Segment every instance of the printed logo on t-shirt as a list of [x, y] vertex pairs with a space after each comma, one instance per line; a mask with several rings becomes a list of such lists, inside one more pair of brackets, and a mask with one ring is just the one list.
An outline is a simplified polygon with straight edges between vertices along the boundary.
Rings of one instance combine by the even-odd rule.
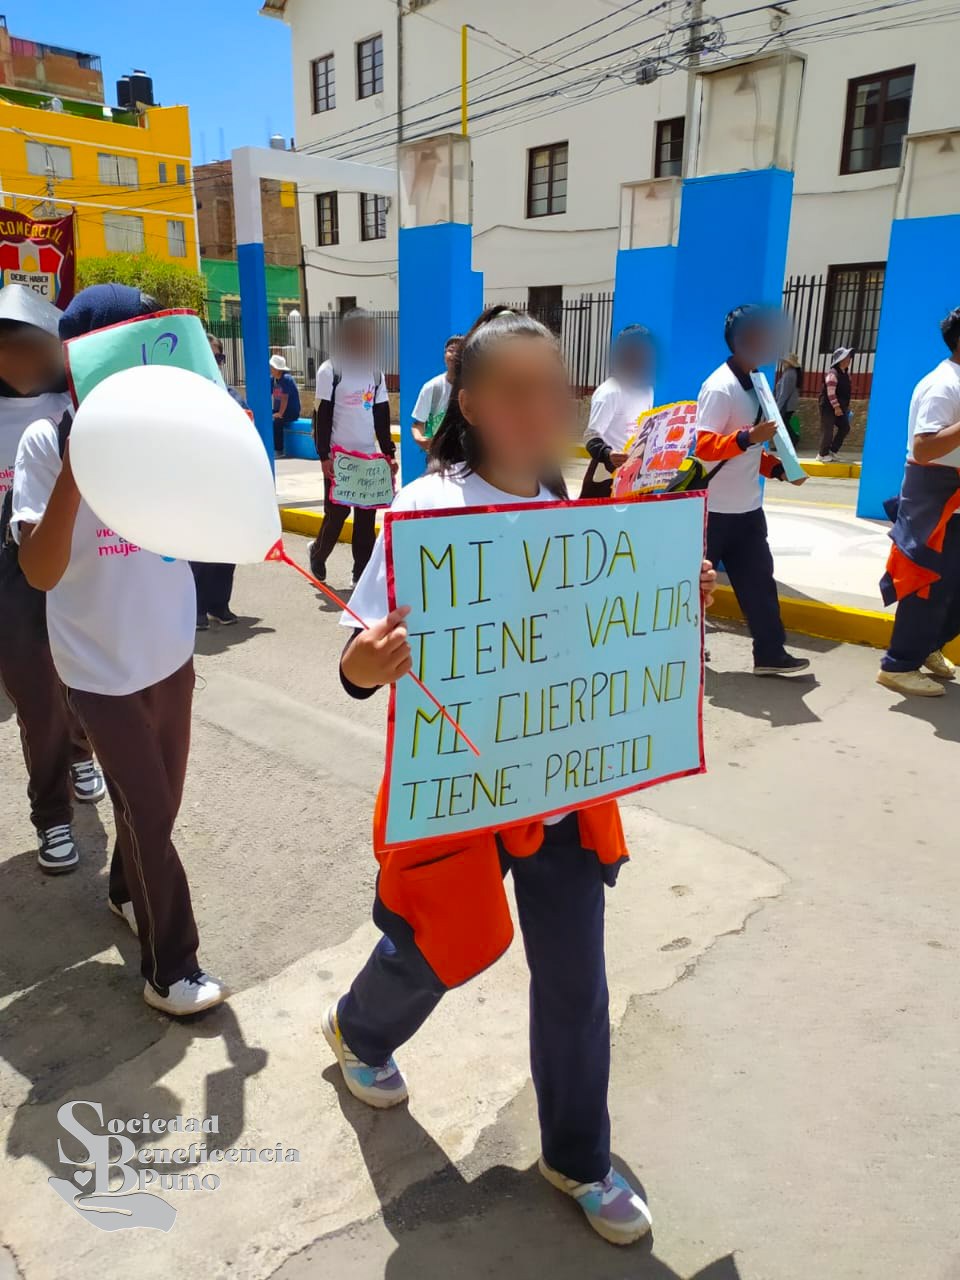
[[118, 535], [113, 531], [104, 527], [97, 527], [96, 536], [99, 541], [97, 552], [99, 557], [120, 556], [124, 558], [139, 553], [141, 548]]
[[341, 401], [338, 397], [338, 402], [347, 407], [362, 408], [368, 411], [372, 411], [374, 405], [376, 393], [376, 384], [371, 384], [368, 388], [361, 390], [348, 391], [343, 396]]
[[12, 488], [14, 476], [14, 471], [12, 467], [7, 469], [0, 469], [0, 497]]

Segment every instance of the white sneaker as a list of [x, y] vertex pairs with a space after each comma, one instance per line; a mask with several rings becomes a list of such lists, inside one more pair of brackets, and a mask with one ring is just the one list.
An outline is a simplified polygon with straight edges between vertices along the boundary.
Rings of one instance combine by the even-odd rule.
[[957, 669], [956, 665], [944, 655], [940, 649], [930, 654], [925, 661], [924, 665], [930, 673], [944, 680], [951, 681], [956, 680]]
[[623, 1176], [611, 1168], [603, 1181], [581, 1184], [551, 1168], [541, 1154], [539, 1161], [539, 1170], [545, 1179], [576, 1202], [584, 1213], [590, 1226], [604, 1239], [616, 1245], [629, 1245], [645, 1235], [651, 1230], [652, 1220], [648, 1206], [640, 1195]]
[[110, 911], [117, 916], [125, 921], [134, 935], [138, 937], [138, 929], [133, 906], [132, 901], [128, 901], [118, 905], [113, 900], [108, 898], [108, 906]]
[[174, 1017], [183, 1017], [198, 1013], [224, 1001], [229, 993], [220, 981], [198, 969], [196, 973], [171, 985], [166, 995], [162, 994], [148, 982], [144, 983], [144, 999], [149, 1005]]
[[944, 696], [945, 690], [941, 683], [918, 670], [902, 672], [888, 671], [881, 669], [876, 678], [877, 684], [906, 696], [935, 697]]
[[107, 790], [105, 781], [102, 773], [93, 760], [89, 760], [71, 766], [71, 777], [74, 796], [77, 802], [89, 804], [97, 803], [105, 797]]
[[831, 463], [836, 460], [833, 454], [819, 454], [815, 460], [819, 463]]
[[79, 856], [74, 840], [71, 827], [66, 823], [38, 832], [39, 841], [37, 858], [40, 869], [48, 874], [60, 874], [74, 870], [79, 863]]
[[322, 1034], [335, 1055], [342, 1072], [345, 1085], [354, 1096], [374, 1108], [386, 1109], [404, 1102], [408, 1096], [406, 1083], [392, 1056], [381, 1066], [371, 1066], [361, 1061], [346, 1044], [340, 1031], [337, 1015], [337, 1004], [329, 1006], [321, 1024]]

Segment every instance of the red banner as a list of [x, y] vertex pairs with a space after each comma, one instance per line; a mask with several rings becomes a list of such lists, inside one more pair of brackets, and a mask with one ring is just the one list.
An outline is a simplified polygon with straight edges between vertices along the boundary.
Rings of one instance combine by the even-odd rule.
[[73, 215], [54, 219], [35, 218], [6, 208], [0, 208], [0, 285], [18, 283], [33, 289], [48, 301], [64, 309], [73, 297], [75, 289], [75, 227]]

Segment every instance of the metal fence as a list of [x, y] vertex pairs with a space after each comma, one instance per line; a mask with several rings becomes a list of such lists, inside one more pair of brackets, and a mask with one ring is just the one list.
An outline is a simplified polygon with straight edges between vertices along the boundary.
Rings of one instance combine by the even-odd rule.
[[558, 335], [574, 394], [580, 396], [590, 395], [607, 377], [613, 312], [613, 293], [583, 294], [577, 299], [566, 299], [540, 306], [530, 306], [527, 299], [500, 303], [519, 311], [528, 311]]
[[802, 393], [809, 396], [819, 395], [832, 351], [841, 346], [853, 346], [856, 350], [850, 367], [853, 395], [857, 398], [869, 398], [871, 386], [883, 283], [882, 269], [865, 278], [861, 275], [852, 285], [842, 276], [795, 276], [787, 279], [783, 293], [783, 311], [791, 325], [792, 349], [798, 356], [804, 372]]

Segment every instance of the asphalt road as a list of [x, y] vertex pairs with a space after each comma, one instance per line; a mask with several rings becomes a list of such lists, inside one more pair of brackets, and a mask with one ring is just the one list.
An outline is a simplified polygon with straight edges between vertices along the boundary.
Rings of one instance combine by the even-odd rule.
[[[614, 1040], [611, 1108], [616, 1156], [645, 1186], [655, 1218], [654, 1240], [627, 1252], [604, 1245], [536, 1174], [536, 1116], [526, 1060], [526, 984], [520, 945], [483, 978], [450, 996], [400, 1056], [411, 1086], [411, 1108], [373, 1115], [339, 1090], [317, 1024], [325, 1004], [348, 982], [375, 937], [369, 918], [374, 876], [368, 825], [382, 758], [384, 702], [349, 703], [335, 675], [343, 634], [333, 615], [290, 570], [266, 565], [239, 571], [234, 603], [244, 624], [200, 636], [192, 761], [177, 839], [190, 874], [206, 964], [235, 987], [231, 1004], [190, 1025], [174, 1025], [142, 1004], [134, 941], [105, 909], [109, 810], [80, 814], [83, 866], [74, 876], [45, 880], [36, 870], [14, 719], [0, 701], [0, 1089], [4, 1151], [0, 1193], [0, 1277], [48, 1280], [194, 1275], [348, 1280], [554, 1276], [558, 1280], [812, 1280], [946, 1280], [960, 1277], [957, 961], [960, 890], [955, 793], [960, 757], [960, 686], [935, 703], [903, 703], [874, 684], [875, 652], [793, 638], [816, 661], [812, 677], [792, 682], [753, 679], [747, 640], [735, 628], [712, 633], [704, 715], [709, 773], [647, 792], [623, 807], [634, 856], [608, 900], [608, 943]], [[170, 1194], [179, 1214], [171, 1232], [95, 1230], [54, 1196], [45, 1179], [57, 1171], [58, 1106], [73, 1099], [100, 1100], [109, 1115], [218, 1115], [222, 1145], [280, 1143], [300, 1151], [299, 1164], [226, 1168], [217, 1192]], [[341, 548], [330, 581], [344, 587], [349, 573]], [[288, 538], [292, 552], [305, 560], [305, 541]]]

